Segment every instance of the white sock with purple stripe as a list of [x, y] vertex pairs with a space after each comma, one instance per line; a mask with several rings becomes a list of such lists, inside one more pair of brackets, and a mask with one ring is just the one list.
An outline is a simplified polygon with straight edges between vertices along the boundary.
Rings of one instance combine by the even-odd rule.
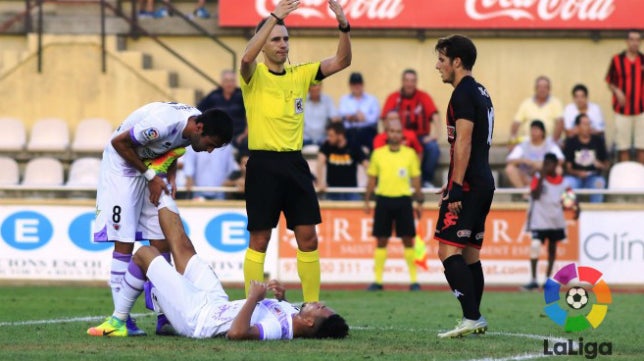
[[121, 285], [121, 289], [118, 295], [113, 316], [125, 321], [128, 317], [135, 302], [143, 290], [144, 283], [146, 278], [141, 269], [137, 264], [132, 261], [129, 264]]
[[132, 257], [132, 254], [125, 254], [114, 251], [112, 254], [111, 268], [111, 272], [109, 284], [111, 288], [114, 306], [116, 306], [119, 291], [120, 291], [122, 281]]

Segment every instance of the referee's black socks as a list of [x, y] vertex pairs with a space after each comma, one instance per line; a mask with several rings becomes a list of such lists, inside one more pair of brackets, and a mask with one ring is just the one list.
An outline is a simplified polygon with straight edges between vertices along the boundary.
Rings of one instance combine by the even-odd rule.
[[478, 320], [481, 316], [478, 308], [477, 295], [475, 289], [472, 272], [466, 263], [462, 255], [458, 254], [449, 257], [442, 262], [445, 269], [445, 275], [449, 285], [455, 295], [461, 304], [464, 317], [471, 320]]

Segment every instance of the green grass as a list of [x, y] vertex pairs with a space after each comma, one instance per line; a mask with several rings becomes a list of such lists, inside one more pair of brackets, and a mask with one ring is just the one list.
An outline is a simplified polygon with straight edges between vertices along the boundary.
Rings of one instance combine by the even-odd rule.
[[[643, 298], [642, 294], [614, 294], [607, 317], [598, 329], [566, 334], [542, 314], [543, 300], [541, 293], [503, 292], [488, 292], [484, 297], [482, 311], [490, 323], [488, 334], [480, 337], [446, 340], [436, 339], [436, 333], [454, 326], [461, 312], [454, 297], [448, 291], [426, 291], [415, 293], [400, 291], [387, 291], [379, 293], [368, 293], [364, 291], [323, 291], [322, 298], [333, 308], [345, 317], [353, 328], [348, 339], [339, 341], [323, 340], [307, 340], [260, 342], [231, 342], [224, 339], [195, 340], [177, 337], [93, 338], [86, 335], [85, 329], [102, 321], [80, 321], [43, 324], [12, 324], [30, 320], [50, 320], [89, 316], [105, 316], [112, 312], [111, 297], [107, 288], [84, 287], [0, 287], [0, 360], [7, 360], [275, 360], [329, 361], [334, 360], [466, 360], [487, 358], [505, 358], [526, 354], [538, 354], [543, 352], [543, 336], [577, 340], [582, 336], [585, 342], [612, 342], [613, 356], [597, 356], [600, 360], [642, 360], [644, 349], [641, 336], [643, 320], [641, 308]], [[155, 317], [146, 315], [138, 319], [139, 325], [150, 333], [154, 331]], [[555, 356], [555, 360], [585, 360], [583, 356]], [[147, 313], [140, 300], [135, 308], [134, 313]], [[229, 292], [232, 298], [241, 298], [241, 290], [234, 289]], [[533, 338], [516, 334], [538, 335]]]

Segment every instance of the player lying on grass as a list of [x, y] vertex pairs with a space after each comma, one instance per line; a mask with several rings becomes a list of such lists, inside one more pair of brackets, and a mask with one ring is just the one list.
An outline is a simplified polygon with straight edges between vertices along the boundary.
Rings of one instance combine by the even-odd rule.
[[[123, 280], [113, 315], [100, 325], [87, 330], [88, 334], [94, 336], [128, 336], [125, 323], [136, 300], [142, 292], [146, 276], [153, 284], [151, 295], [155, 308], [163, 312], [179, 334], [186, 337], [203, 338], [224, 336], [232, 340], [265, 340], [301, 338], [343, 338], [347, 336], [349, 328], [344, 319], [322, 303], [317, 302], [305, 303], [299, 308], [285, 301], [285, 290], [279, 282], [271, 281], [268, 285], [253, 281], [247, 299], [230, 301], [214, 271], [205, 261], [198, 257], [190, 240], [185, 233], [176, 204], [170, 195], [163, 193], [160, 198], [158, 208], [160, 225], [172, 252], [176, 270], [163, 258], [157, 249], [144, 245], [134, 255]], [[267, 289], [273, 290], [276, 299], [265, 299]]]

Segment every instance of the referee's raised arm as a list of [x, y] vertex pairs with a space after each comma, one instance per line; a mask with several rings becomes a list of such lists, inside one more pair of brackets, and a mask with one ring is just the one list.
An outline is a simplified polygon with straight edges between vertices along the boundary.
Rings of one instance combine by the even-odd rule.
[[255, 34], [250, 40], [241, 59], [240, 73], [245, 82], [249, 82], [256, 68], [256, 59], [270, 35], [272, 30], [275, 25], [284, 25], [283, 19], [287, 16], [299, 6], [299, 0], [281, 0], [269, 17], [261, 21], [257, 27]]
[[338, 47], [335, 55], [321, 61], [320, 68], [322, 74], [327, 77], [340, 71], [346, 68], [351, 64], [352, 58], [352, 54], [350, 38], [350, 25], [344, 13], [342, 8], [336, 0], [329, 0], [329, 8], [335, 13], [340, 33]]

